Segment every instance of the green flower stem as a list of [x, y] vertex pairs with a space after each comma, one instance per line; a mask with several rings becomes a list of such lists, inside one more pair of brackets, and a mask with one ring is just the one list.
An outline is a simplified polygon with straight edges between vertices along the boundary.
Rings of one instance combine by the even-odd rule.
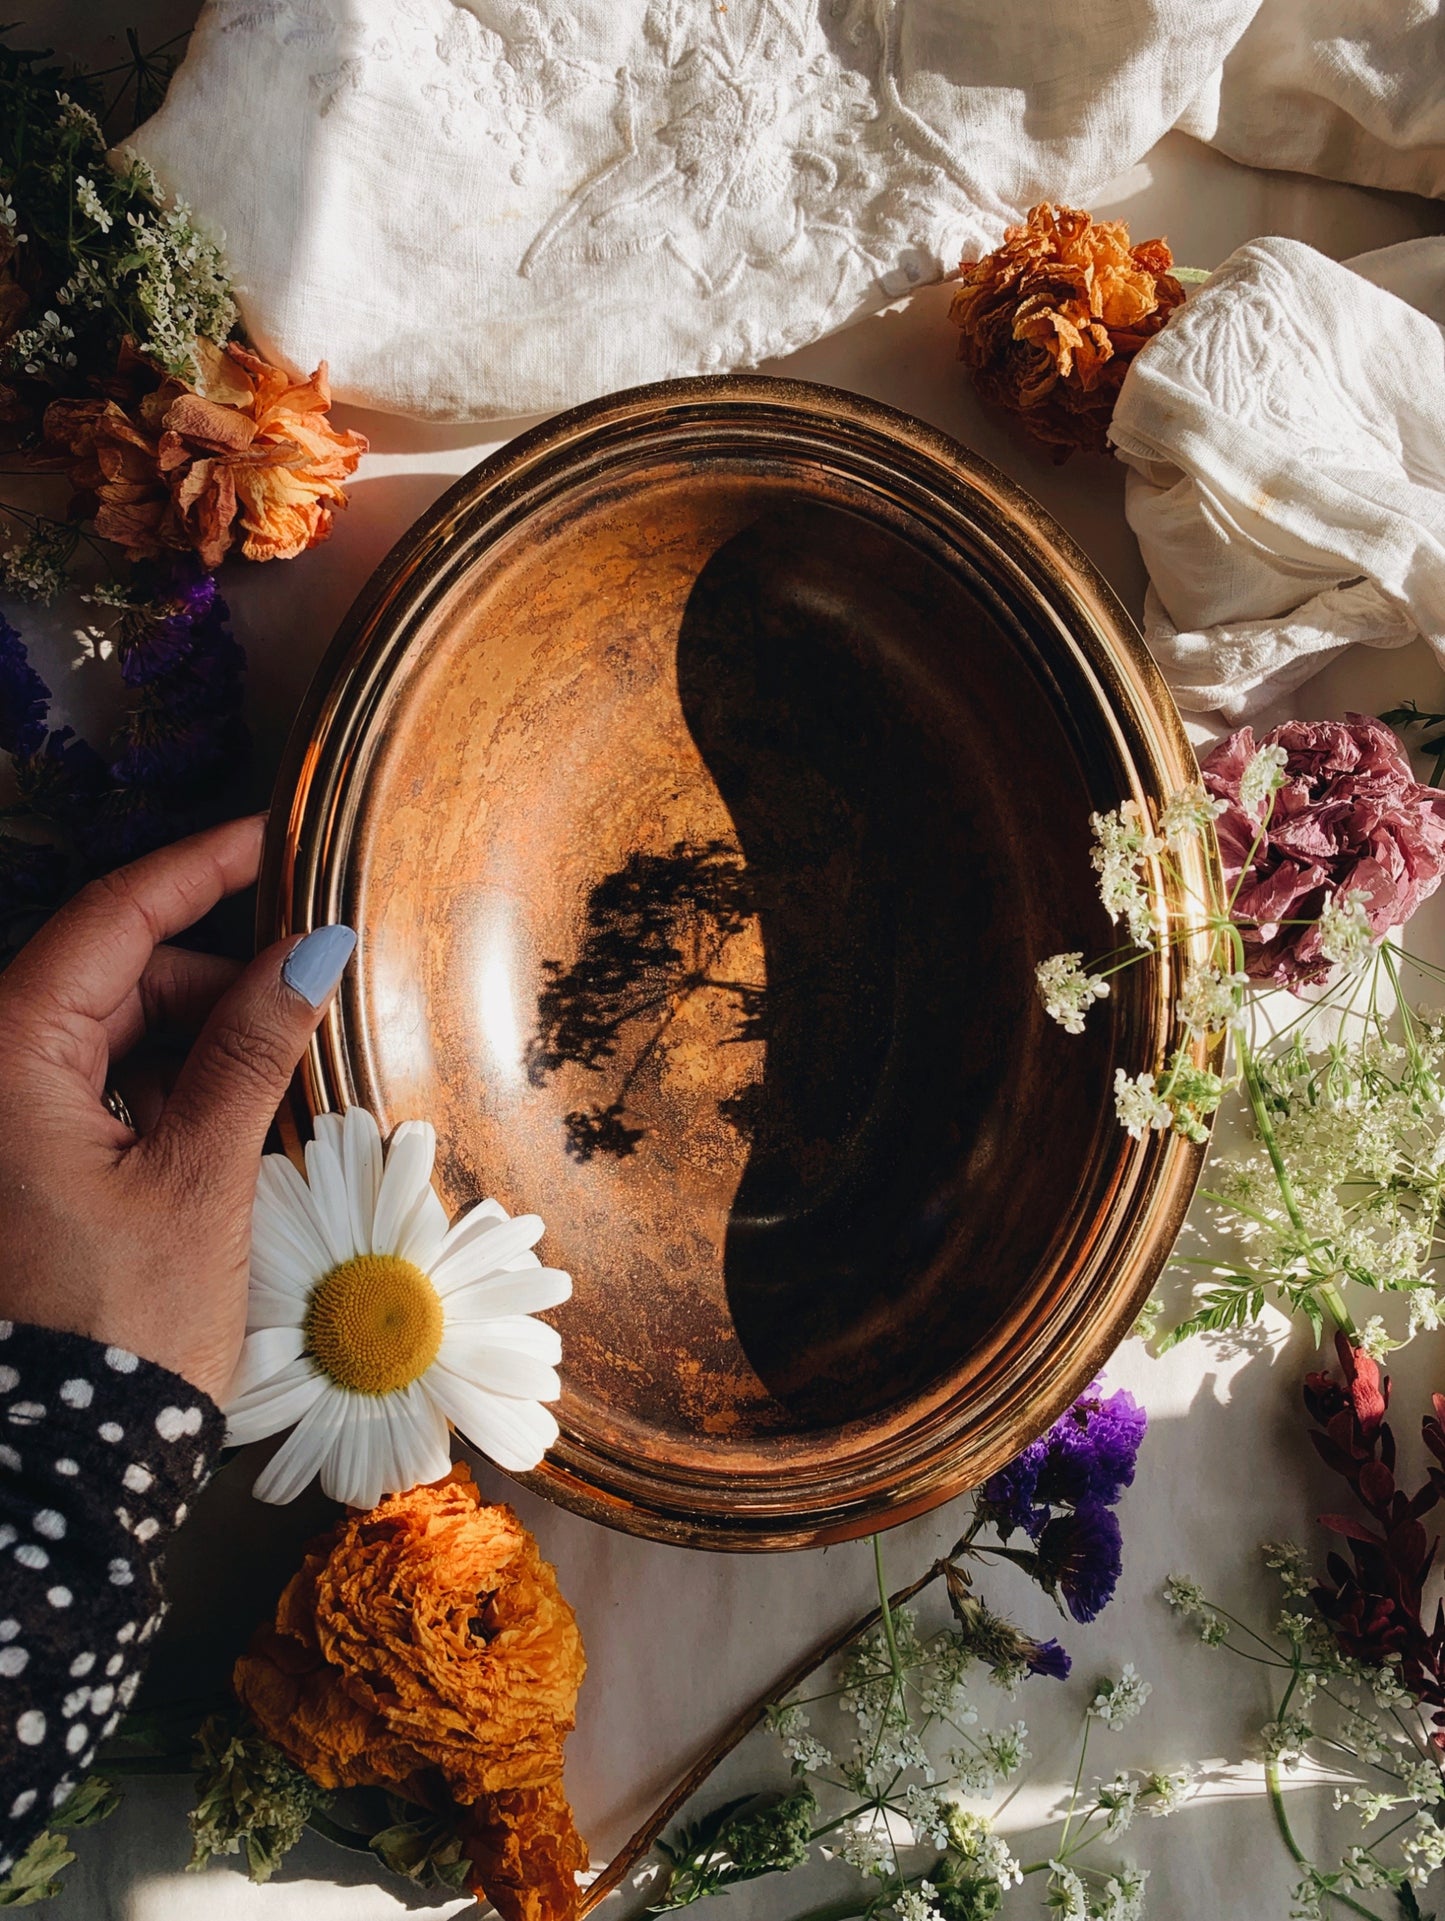
[[[1239, 1044], [1242, 1074], [1257, 1131], [1266, 1149], [1288, 1216], [1297, 1233], [1304, 1239], [1308, 1240], [1308, 1231], [1295, 1198], [1291, 1181], [1265, 1102], [1263, 1085], [1259, 1076], [1255, 1054], [1242, 1037]], [[1340, 1291], [1333, 1281], [1321, 1280], [1316, 1291], [1337, 1326], [1352, 1342], [1357, 1339], [1358, 1332]]]
[[[1312, 1868], [1313, 1864], [1299, 1846], [1288, 1820], [1281, 1786], [1278, 1761], [1271, 1759], [1265, 1763], [1265, 1775], [1271, 1807], [1278, 1831], [1285, 1846], [1295, 1863], [1303, 1868]], [[1382, 1921], [1378, 1914], [1344, 1893], [1332, 1890], [1327, 1898], [1367, 1921]]]

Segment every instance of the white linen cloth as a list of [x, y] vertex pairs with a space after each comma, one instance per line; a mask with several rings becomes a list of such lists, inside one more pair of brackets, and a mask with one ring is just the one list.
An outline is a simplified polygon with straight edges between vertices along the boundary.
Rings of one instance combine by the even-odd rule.
[[1077, 203], [1138, 158], [1173, 124], [1248, 24], [1260, 0], [708, 0], [209, 0], [161, 109], [133, 140], [164, 181], [223, 232], [247, 327], [263, 351], [304, 371], [326, 358], [337, 397], [388, 411], [437, 418], [489, 418], [553, 408], [651, 378], [747, 366], [801, 346], [997, 244], [1005, 225], [1044, 197]]
[[1289, 169], [1372, 186], [1433, 195], [1445, 194], [1445, 15], [1438, 0], [1263, 0], [1252, 22], [1178, 126], [1243, 162], [1269, 168]]
[[1267, 237], [1237, 249], [1135, 359], [1121, 388], [1110, 437], [1130, 469], [1125, 505], [1150, 577], [1144, 633], [1182, 708], [1241, 722], [1299, 686], [1351, 642], [1394, 648], [1423, 635], [1445, 663], [1445, 303], [1445, 239], [1419, 239], [1339, 265], [1297, 240]]

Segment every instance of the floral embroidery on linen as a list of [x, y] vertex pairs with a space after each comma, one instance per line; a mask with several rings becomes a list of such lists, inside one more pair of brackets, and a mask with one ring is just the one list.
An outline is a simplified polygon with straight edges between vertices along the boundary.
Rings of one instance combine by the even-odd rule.
[[[268, 33], [289, 50], [312, 53], [306, 87], [319, 117], [343, 108], [358, 115], [407, 91], [449, 144], [484, 141], [501, 151], [517, 188], [557, 180], [560, 201], [520, 249], [516, 270], [525, 277], [652, 254], [672, 262], [680, 278], [705, 300], [729, 294], [748, 273], [768, 276], [806, 251], [834, 289], [824, 324], [854, 297], [860, 274], [884, 277], [906, 257], [909, 286], [937, 270], [912, 245], [948, 184], [937, 160], [881, 104], [897, 95], [888, 71], [894, 51], [871, 0], [758, 0], [730, 8], [684, 0], [650, 0], [619, 65], [583, 57], [576, 9], [544, 0], [393, 0], [383, 34], [359, 31], [324, 0], [214, 0], [222, 32]], [[725, 344], [729, 364], [749, 364], [789, 348], [794, 330], [751, 327]], [[614, 129], [614, 148], [573, 184], [564, 175], [570, 153], [593, 146], [600, 125]]]

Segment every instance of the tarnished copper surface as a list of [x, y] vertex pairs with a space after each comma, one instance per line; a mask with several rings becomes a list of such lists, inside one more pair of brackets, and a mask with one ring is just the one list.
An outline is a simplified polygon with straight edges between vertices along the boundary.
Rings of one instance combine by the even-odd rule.
[[[1201, 1156], [1176, 1139], [1130, 1142], [1111, 1118], [1113, 1069], [1153, 1067], [1170, 1040], [1171, 958], [1122, 976], [1080, 1040], [1049, 1025], [1033, 995], [1032, 966], [1047, 952], [1114, 944], [1089, 882], [1088, 812], [1179, 785], [1194, 769], [1178, 718], [1126, 615], [1070, 540], [1013, 485], [929, 428], [852, 395], [777, 381], [728, 377], [647, 388], [561, 416], [465, 477], [388, 557], [339, 633], [293, 741], [273, 809], [261, 918], [265, 937], [340, 918], [359, 928], [358, 960], [298, 1079], [292, 1121], [359, 1099], [383, 1125], [429, 1116], [444, 1144], [439, 1179], [454, 1208], [487, 1194], [547, 1219], [546, 1258], [576, 1278], [566, 1309], [562, 1442], [531, 1483], [598, 1520], [697, 1546], [780, 1547], [845, 1537], [923, 1510], [996, 1468], [1083, 1387], [1138, 1310], [1180, 1224]], [[1186, 945], [1216, 877], [1191, 854], [1191, 903], [1159, 896]]]

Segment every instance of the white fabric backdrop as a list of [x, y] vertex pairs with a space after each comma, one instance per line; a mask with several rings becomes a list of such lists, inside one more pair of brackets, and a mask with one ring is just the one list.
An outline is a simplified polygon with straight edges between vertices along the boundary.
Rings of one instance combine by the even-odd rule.
[[[1305, 1531], [1326, 1500], [1303, 1441], [1294, 1394], [1308, 1357], [1298, 1340], [1282, 1343], [1277, 1323], [1271, 1345], [1253, 1358], [1195, 1344], [1155, 1364], [1128, 1343], [1110, 1373], [1146, 1403], [1153, 1421], [1136, 1486], [1124, 1500], [1125, 1576], [1118, 1601], [1092, 1629], [1059, 1630], [1078, 1661], [1079, 1685], [1021, 1695], [1017, 1708], [1033, 1726], [1037, 1791], [1015, 1802], [1010, 1817], [1028, 1822], [1068, 1776], [1079, 1703], [1092, 1676], [1132, 1658], [1156, 1687], [1146, 1718], [1103, 1751], [1106, 1762], [1205, 1760], [1215, 1769], [1205, 1797], [1168, 1823], [1145, 1823], [1130, 1839], [1149, 1868], [1155, 1921], [1285, 1921], [1291, 1876], [1252, 1772], [1233, 1767], [1265, 1706], [1254, 1675], [1183, 1640], [1155, 1596], [1164, 1574], [1179, 1568], [1267, 1608], [1253, 1549], [1262, 1537]], [[592, 1666], [569, 1756], [569, 1788], [600, 1861], [732, 1712], [822, 1634], [868, 1605], [871, 1573], [866, 1546], [760, 1559], [693, 1555], [608, 1534], [530, 1499], [520, 1503], [579, 1609]], [[490, 434], [341, 413], [374, 439], [331, 544], [293, 565], [231, 569], [225, 586], [252, 659], [251, 708], [263, 770], [271, 767], [305, 683], [341, 612], [388, 545], [443, 486], [525, 422]], [[320, 1840], [307, 1839], [277, 1883], [255, 1890], [233, 1867], [185, 1877], [184, 1784], [136, 1784], [113, 1823], [77, 1838], [79, 1858], [55, 1921], [382, 1921], [419, 1905], [448, 1916], [462, 1904], [421, 1902]], [[1145, 579], [1123, 512], [1124, 469], [1081, 457], [1057, 469], [976, 404], [954, 361], [946, 289], [934, 289], [793, 356], [776, 370], [857, 389], [929, 418], [1017, 477], [1084, 543], [1138, 615]], [[1141, 234], [1167, 230], [1185, 260], [1210, 267], [1258, 232], [1289, 231], [1339, 257], [1444, 226], [1441, 209], [1291, 176], [1253, 173], [1174, 135], [1099, 197], [1099, 211], [1127, 216]], [[233, 1623], [251, 1618], [274, 1592], [317, 1512], [278, 1515], [255, 1508], [235, 1475], [211, 1494], [173, 1557], [179, 1615], [160, 1655], [163, 1681], [204, 1660]], [[1352, 654], [1309, 688], [1309, 714], [1377, 707], [1406, 694], [1445, 707], [1445, 679], [1421, 644], [1392, 655]], [[70, 629], [57, 617], [41, 657], [80, 717], [105, 701], [110, 669], [78, 666]], [[888, 1536], [887, 1563], [901, 1581], [953, 1537], [950, 1510]], [[800, 1890], [766, 1884], [730, 1895], [715, 1921], [784, 1921]], [[1415, 1428], [1415, 1407], [1445, 1344], [1425, 1341], [1402, 1376], [1401, 1432]], [[701, 1806], [766, 1776], [772, 1757], [764, 1741], [746, 1750]], [[1417, 921], [1445, 961], [1445, 901], [1436, 900]], [[1035, 1626], [1052, 1632], [1047, 1608], [1027, 1589], [1022, 1598]], [[825, 1871], [815, 1892], [826, 1899], [838, 1890]], [[1035, 1913], [1026, 1889], [1017, 1913]]]
[[809, 342], [995, 244], [1007, 222], [1040, 197], [1079, 201], [1145, 152], [1172, 123], [1251, 18], [1257, 0], [819, 0], [210, 0], [164, 107], [136, 140], [166, 182], [225, 230], [248, 324], [262, 348], [308, 369], [326, 356], [337, 394], [361, 404], [431, 418], [483, 418], [563, 405], [654, 378], [751, 365]]
[[[1127, 1561], [1119, 1599], [1094, 1628], [1062, 1635], [1078, 1660], [1079, 1685], [1021, 1695], [1018, 1708], [1033, 1724], [1038, 1790], [1012, 1811], [1026, 1821], [1068, 1775], [1079, 1703], [1092, 1676], [1132, 1658], [1156, 1687], [1146, 1718], [1103, 1753], [1107, 1762], [1217, 1762], [1207, 1795], [1169, 1823], [1146, 1823], [1131, 1840], [1148, 1867], [1155, 1920], [1284, 1921], [1291, 1875], [1251, 1771], [1232, 1769], [1265, 1707], [1252, 1672], [1183, 1641], [1154, 1597], [1163, 1575], [1177, 1567], [1265, 1606], [1253, 1544], [1282, 1531], [1302, 1536], [1324, 1501], [1296, 1415], [1296, 1383], [1309, 1358], [1298, 1340], [1281, 1343], [1277, 1324], [1272, 1345], [1252, 1358], [1196, 1344], [1154, 1364], [1128, 1343], [1110, 1372], [1148, 1405], [1152, 1423], [1137, 1482], [1122, 1506]], [[818, 1637], [869, 1604], [870, 1571], [864, 1546], [761, 1559], [692, 1555], [614, 1536], [529, 1499], [520, 1503], [579, 1609], [592, 1665], [568, 1765], [578, 1815], [600, 1861], [731, 1713]], [[392, 541], [449, 481], [526, 423], [514, 420], [486, 432], [394, 421], [341, 409], [373, 442], [331, 544], [294, 565], [230, 569], [225, 586], [251, 657], [250, 708], [264, 782], [307, 680], [346, 604]], [[136, 1783], [112, 1823], [81, 1836], [58, 1921], [384, 1921], [418, 1907], [449, 1916], [464, 1904], [413, 1897], [319, 1840], [307, 1839], [277, 1883], [256, 1890], [233, 1867], [185, 1877], [184, 1783]], [[1017, 477], [1084, 543], [1137, 615], [1145, 587], [1138, 552], [1123, 516], [1123, 468], [1081, 458], [1057, 469], [976, 404], [954, 363], [945, 289], [932, 289], [783, 361], [775, 370], [856, 389], [929, 418]], [[1095, 196], [1096, 210], [1128, 217], [1139, 234], [1167, 231], [1181, 260], [1210, 267], [1259, 233], [1290, 233], [1340, 258], [1445, 226], [1442, 209], [1287, 174], [1258, 174], [1177, 136]], [[159, 1652], [161, 1684], [213, 1652], [232, 1622], [252, 1618], [280, 1582], [316, 1512], [261, 1512], [234, 1476], [206, 1499], [172, 1561], [179, 1615]], [[1386, 656], [1357, 652], [1315, 681], [1299, 711], [1323, 715], [1412, 695], [1445, 707], [1445, 680], [1422, 644]], [[48, 624], [13, 607], [72, 718], [89, 722], [108, 706], [113, 669], [86, 658], [62, 609]], [[88, 49], [100, 65], [124, 51], [103, 38], [92, 0], [60, 0], [32, 10], [30, 38]], [[888, 1566], [902, 1580], [952, 1537], [949, 1511], [888, 1536]], [[1400, 1431], [1412, 1430], [1422, 1392], [1445, 1378], [1445, 1343], [1422, 1341], [1400, 1375]], [[716, 1921], [782, 1921], [798, 1889], [766, 1884], [731, 1895]], [[129, 10], [150, 45], [186, 21], [186, 0], [140, 0]], [[765, 1743], [745, 1751], [713, 1793], [762, 1780], [771, 1760]], [[1415, 927], [1445, 961], [1445, 900], [1425, 908]], [[1049, 1616], [1031, 1591], [1024, 1598], [1041, 1630]]]

